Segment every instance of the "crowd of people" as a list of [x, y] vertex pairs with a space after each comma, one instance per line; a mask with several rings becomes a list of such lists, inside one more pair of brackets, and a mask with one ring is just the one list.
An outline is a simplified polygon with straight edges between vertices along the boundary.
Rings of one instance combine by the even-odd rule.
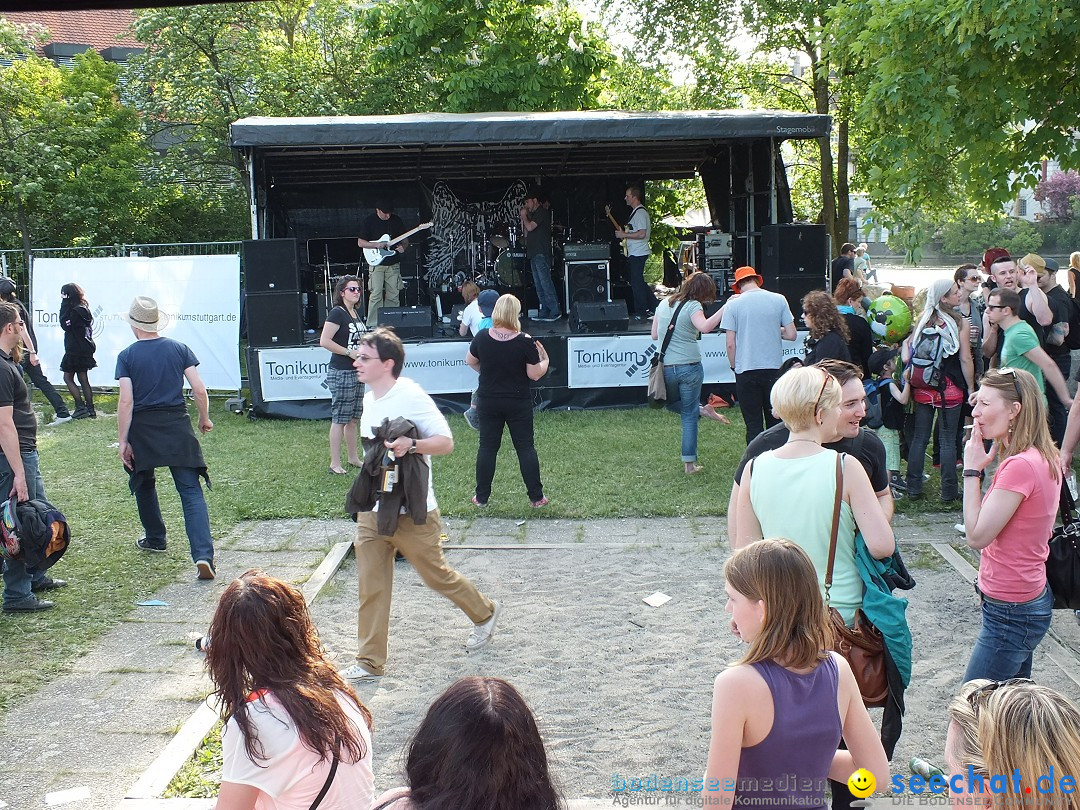
[[[969, 776], [1019, 772], [1030, 781], [1050, 768], [1080, 778], [1080, 709], [1051, 689], [1031, 682], [1033, 653], [1049, 628], [1052, 599], [1043, 563], [1062, 485], [1080, 437], [1080, 409], [1066, 387], [1071, 310], [1062, 307], [1050, 263], [1031, 253], [1017, 261], [998, 248], [987, 251], [982, 267], [994, 284], [984, 289], [978, 266], [930, 283], [910, 336], [899, 346], [874, 347], [858, 325], [864, 301], [855, 248], [851, 274], [842, 267], [835, 290], [808, 293], [801, 313], [811, 335], [802, 361], [783, 370], [781, 342], [795, 339], [795, 321], [784, 297], [766, 290], [754, 267], [735, 271], [735, 296], [713, 315], [704, 314], [717, 292], [710, 276], [695, 272], [651, 313], [653, 340], [668, 338], [664, 370], [672, 408], [682, 419], [681, 459], [687, 473], [698, 472], [697, 425], [704, 416], [699, 334], [723, 329], [748, 445], [734, 475], [726, 528], [732, 551], [722, 573], [731, 630], [748, 652], [716, 677], [701, 800], [718, 806], [815, 808], [852, 806], [847, 780], [865, 768], [883, 785], [898, 737], [912, 659], [907, 625], [883, 627], [888, 687], [880, 731], [874, 728], [854, 669], [835, 645], [833, 622], [855, 629], [873, 612], [866, 595], [876, 574], [888, 590], [912, 586], [891, 527], [895, 497], [921, 498], [927, 450], [939, 446], [942, 502], [962, 504], [966, 543], [981, 552], [977, 587], [982, 621], [958, 695], [948, 707], [949, 737], [944, 755], [958, 793], [978, 789]], [[559, 808], [566, 806], [551, 772], [540, 729], [523, 695], [499, 677], [472, 677], [453, 684], [429, 708], [405, 754], [403, 785], [375, 797], [370, 714], [352, 684], [378, 682], [387, 670], [395, 555], [406, 558], [427, 586], [449, 598], [469, 619], [468, 654], [491, 643], [503, 607], [446, 562], [430, 458], [454, 451], [453, 432], [430, 396], [403, 374], [406, 348], [392, 329], [365, 327], [356, 277], [338, 282], [320, 344], [332, 354], [327, 380], [332, 398], [330, 473], [343, 474], [342, 456], [359, 471], [346, 501], [357, 522], [354, 544], [359, 580], [356, 660], [339, 672], [327, 658], [299, 591], [262, 571], [250, 570], [224, 588], [206, 639], [207, 666], [225, 718], [220, 810], [278, 807], [393, 810]], [[192, 557], [201, 580], [215, 577], [213, 543], [200, 478], [209, 478], [181, 393], [184, 378], [192, 386], [202, 433], [214, 427], [191, 349], [160, 335], [163, 319], [154, 300], [137, 297], [127, 316], [136, 340], [117, 360], [119, 450], [146, 534], [136, 545], [149, 553], [167, 548], [153, 471], [167, 465], [180, 492]], [[480, 374], [471, 408], [479, 436], [473, 504], [487, 505], [504, 428], [509, 429], [532, 508], [547, 505], [534, 438], [530, 384], [548, 371], [544, 345], [522, 331], [518, 298], [477, 293], [466, 362]], [[44, 496], [20, 351], [34, 347], [20, 305], [0, 301], [0, 483], [21, 498]], [[64, 285], [64, 310], [76, 335], [65, 356], [73, 398], [93, 361], [86, 299], [77, 285]], [[9, 560], [5, 565], [4, 610], [31, 611], [52, 606], [34, 593], [64, 584]], [[893, 403], [879, 427], [865, 426], [870, 374], [887, 383], [874, 392]], [[1020, 786], [1005, 786], [1008, 801], [1034, 807]], [[75, 406], [93, 415], [93, 399], [84, 388]], [[800, 778], [778, 789], [773, 782], [792, 772]]]

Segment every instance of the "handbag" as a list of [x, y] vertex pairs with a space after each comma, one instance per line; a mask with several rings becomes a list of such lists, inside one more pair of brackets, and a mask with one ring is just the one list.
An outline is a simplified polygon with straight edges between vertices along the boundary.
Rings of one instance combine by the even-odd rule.
[[1080, 522], [1076, 517], [1076, 505], [1065, 480], [1063, 479], [1059, 506], [1062, 522], [1061, 526], [1054, 528], [1048, 541], [1049, 553], [1045, 564], [1047, 580], [1053, 595], [1053, 609], [1080, 609]]
[[829, 605], [843, 488], [843, 456], [838, 454], [836, 464], [836, 489], [832, 521], [829, 552], [824, 586], [825, 600], [832, 637], [830, 649], [837, 652], [847, 660], [854, 675], [865, 706], [870, 707], [885, 707], [889, 693], [883, 636], [861, 609], [856, 609], [854, 627], [848, 627], [840, 613]]
[[664, 375], [664, 366], [663, 359], [672, 338], [674, 330], [680, 311], [687, 302], [683, 300], [676, 308], [669, 323], [659, 351], [652, 357], [648, 379], [647, 398], [649, 404], [659, 408], [667, 401], [667, 393]]

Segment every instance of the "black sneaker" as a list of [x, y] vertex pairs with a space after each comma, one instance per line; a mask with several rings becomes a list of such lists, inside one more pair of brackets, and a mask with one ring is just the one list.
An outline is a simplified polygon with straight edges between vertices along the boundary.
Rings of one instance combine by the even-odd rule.
[[48, 600], [41, 600], [34, 596], [30, 596], [11, 602], [5, 602], [3, 606], [3, 612], [7, 613], [38, 612], [51, 609], [55, 606], [53, 602]]
[[91, 418], [90, 412], [85, 405], [78, 405], [71, 414], [72, 419], [77, 420]]
[[195, 562], [197, 573], [197, 578], [200, 580], [212, 580], [216, 577], [216, 572], [212, 561], [201, 559]]
[[41, 579], [32, 583], [32, 592], [37, 593], [66, 587], [69, 583], [65, 580], [59, 579], [55, 579], [46, 575]]
[[163, 553], [167, 551], [166, 545], [164, 544], [159, 546], [150, 543], [150, 541], [144, 537], [135, 541], [135, 544], [138, 549], [148, 552]]

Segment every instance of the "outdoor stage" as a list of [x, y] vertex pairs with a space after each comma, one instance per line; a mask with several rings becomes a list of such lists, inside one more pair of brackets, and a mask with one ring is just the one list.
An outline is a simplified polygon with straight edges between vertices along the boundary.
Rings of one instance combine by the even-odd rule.
[[[797, 302], [805, 291], [827, 286], [829, 247], [823, 226], [795, 224], [781, 146], [787, 140], [829, 137], [830, 117], [772, 110], [598, 111], [242, 119], [231, 126], [231, 144], [249, 168], [253, 241], [245, 243], [245, 253], [264, 253], [266, 263], [244, 257], [245, 319], [249, 341], [248, 364], [254, 415], [327, 418], [330, 402], [323, 384], [328, 352], [304, 342], [318, 339], [336, 281], [357, 276], [366, 284], [367, 269], [357, 254], [357, 230], [379, 201], [395, 210], [408, 231], [419, 231], [401, 257], [402, 305], [417, 307], [421, 333], [407, 337], [406, 373], [451, 410], [464, 410], [478, 377], [464, 362], [468, 341], [446, 333], [443, 316], [458, 302], [464, 282], [519, 295], [525, 312], [535, 307], [518, 213], [529, 193], [541, 187], [551, 200], [553, 264], [565, 314], [576, 315], [580, 305], [617, 304], [627, 299], [629, 278], [613, 229], [632, 214], [623, 197], [628, 185], [642, 187], [652, 220], [654, 247], [678, 251], [665, 268], [665, 282], [673, 287], [691, 268], [712, 274], [721, 295], [729, 290], [731, 268], [749, 263], [762, 273], [767, 287]], [[656, 351], [647, 323], [608, 318], [592, 323], [524, 323], [525, 330], [542, 340], [551, 358], [550, 373], [533, 387], [537, 408], [626, 407], [644, 403], [649, 361]], [[708, 223], [690, 236], [661, 230], [662, 200], [676, 180], [699, 182], [708, 210]], [[709, 335], [701, 341], [707, 386], [733, 383], [722, 336]]]

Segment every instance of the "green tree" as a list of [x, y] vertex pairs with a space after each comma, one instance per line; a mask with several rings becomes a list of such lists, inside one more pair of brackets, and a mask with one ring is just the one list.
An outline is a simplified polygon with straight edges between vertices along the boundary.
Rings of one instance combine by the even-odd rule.
[[400, 87], [402, 70], [415, 81], [418, 73], [423, 77], [427, 98], [422, 110], [450, 112], [569, 110], [589, 108], [595, 104], [601, 87], [598, 79], [603, 69], [613, 61], [609, 49], [599, 30], [587, 24], [571, 6], [562, 2], [507, 0], [397, 0], [372, 5], [364, 22], [378, 42], [373, 57], [374, 74]]
[[[708, 102], [734, 97], [740, 107], [764, 106], [833, 115], [834, 135], [816, 140], [816, 156], [809, 155], [804, 145], [792, 145], [793, 163], [798, 166], [796, 188], [800, 213], [824, 223], [837, 244], [847, 241], [849, 224], [849, 189], [848, 162], [850, 151], [852, 95], [856, 90], [845, 53], [833, 40], [828, 12], [833, 3], [824, 0], [808, 3], [791, 0], [747, 0], [737, 6], [728, 0], [719, 4], [690, 3], [685, 0], [644, 0], [628, 12], [613, 0], [605, 6], [619, 17], [650, 50], [674, 54], [691, 63], [698, 92], [690, 96], [693, 106], [718, 106]], [[758, 41], [759, 60], [739, 60], [727, 44], [736, 34], [748, 32]], [[793, 53], [803, 55], [810, 65], [802, 76], [797, 76], [782, 62]], [[807, 195], [807, 176], [815, 177], [817, 187]], [[812, 212], [805, 209], [816, 201], [818, 208]]]
[[0, 39], [6, 43], [10, 63], [0, 68], [0, 222], [4, 244], [20, 246], [27, 255], [34, 245], [64, 246], [110, 243], [132, 238], [138, 230], [144, 187], [138, 170], [148, 154], [141, 141], [134, 112], [120, 103], [117, 91], [117, 68], [92, 51], [76, 57], [72, 69], [61, 69], [48, 60], [33, 56], [30, 43], [9, 32]]
[[1066, 168], [1078, 165], [1080, 147], [1075, 137], [1076, 111], [1080, 105], [1080, 87], [1075, 80], [1075, 45], [1080, 37], [1080, 7], [1059, 1], [1036, 3], [1013, 0], [974, 3], [967, 0], [907, 0], [900, 4], [877, 0], [850, 0], [832, 11], [831, 22], [841, 46], [858, 60], [854, 65], [862, 91], [854, 114], [868, 136], [860, 157], [866, 168], [866, 187], [878, 207], [935, 214], [955, 212], [959, 204], [995, 211], [1021, 188], [1034, 185], [1042, 158], [1055, 156]]

